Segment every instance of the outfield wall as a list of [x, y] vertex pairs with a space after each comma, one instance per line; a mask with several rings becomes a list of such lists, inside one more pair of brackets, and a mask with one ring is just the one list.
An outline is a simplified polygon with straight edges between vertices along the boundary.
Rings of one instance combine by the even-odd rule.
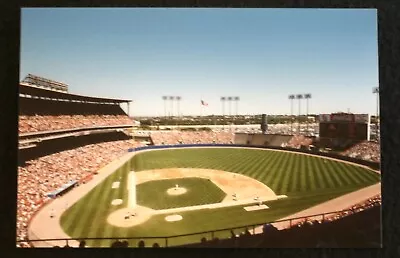
[[380, 170], [380, 163], [369, 161], [359, 159], [341, 155], [338, 154], [321, 152], [307, 150], [303, 150], [285, 147], [279, 147], [267, 146], [269, 147], [261, 146], [248, 145], [236, 144], [179, 144], [175, 145], [169, 145], [147, 146], [135, 148], [128, 149], [129, 152], [145, 150], [151, 150], [164, 149], [175, 148], [198, 147], [234, 147], [253, 148], [264, 149], [281, 150], [294, 152], [308, 154], [317, 155], [323, 157], [327, 157], [331, 158], [350, 162], [369, 167], [374, 170]]

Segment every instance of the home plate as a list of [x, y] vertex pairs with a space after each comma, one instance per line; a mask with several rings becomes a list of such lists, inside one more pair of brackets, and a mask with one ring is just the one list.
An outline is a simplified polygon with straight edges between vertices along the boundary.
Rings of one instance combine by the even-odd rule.
[[112, 187], [113, 189], [118, 188], [119, 188], [120, 182], [113, 182]]
[[270, 208], [266, 205], [264, 204], [262, 205], [256, 205], [244, 207], [245, 210], [248, 211], [253, 211], [266, 209]]

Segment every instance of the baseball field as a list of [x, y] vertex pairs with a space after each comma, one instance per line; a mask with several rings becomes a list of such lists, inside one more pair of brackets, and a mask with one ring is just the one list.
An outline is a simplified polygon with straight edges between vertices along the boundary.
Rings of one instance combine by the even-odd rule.
[[[64, 212], [60, 219], [61, 226], [67, 235], [75, 238], [92, 237], [117, 237], [123, 239], [127, 237], [153, 237], [185, 234], [273, 221], [340, 196], [380, 182], [380, 175], [366, 168], [347, 163], [325, 158], [289, 152], [256, 149], [226, 148], [183, 148], [181, 149], [157, 150], [137, 153], [134, 157], [109, 176]], [[202, 235], [173, 238], [169, 240], [169, 246], [200, 241]], [[133, 197], [135, 202], [140, 208], [137, 215], [124, 220], [125, 213], [118, 213], [131, 204]], [[89, 240], [86, 245], [110, 247], [112, 240]], [[252, 199], [255, 195], [268, 208], [251, 210], [245, 208], [262, 204]], [[162, 247], [164, 239], [145, 239], [146, 246], [150, 246], [157, 241]], [[228, 237], [230, 232], [221, 232], [214, 235], [218, 237]], [[135, 193], [129, 188], [135, 175]], [[129, 240], [130, 246], [137, 246], [138, 240]], [[180, 217], [180, 219], [166, 219], [172, 215]], [[120, 221], [113, 221], [118, 214]], [[239, 203], [242, 199], [248, 202]], [[215, 205], [224, 203], [228, 205]]]

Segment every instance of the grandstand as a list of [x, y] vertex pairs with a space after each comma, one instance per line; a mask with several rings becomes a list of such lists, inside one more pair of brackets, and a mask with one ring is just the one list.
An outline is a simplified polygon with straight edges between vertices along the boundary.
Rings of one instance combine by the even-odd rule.
[[17, 216], [17, 240], [26, 239], [28, 235], [27, 227], [32, 216], [47, 202], [56, 197], [89, 180], [96, 174], [98, 169], [124, 154], [129, 148], [142, 146], [131, 138], [125, 130], [132, 127], [133, 122], [119, 105], [125, 103], [129, 106], [130, 100], [99, 98], [68, 93], [68, 85], [30, 74], [20, 83], [19, 94], [19, 152], [18, 181]]
[[355, 158], [377, 162], [380, 162], [380, 146], [381, 145], [376, 142], [370, 141], [363, 141], [359, 143], [352, 146], [341, 153], [343, 155]]
[[53, 131], [69, 129], [92, 129], [102, 127], [131, 127], [133, 122], [119, 105], [122, 103], [130, 104], [130, 100], [123, 100], [100, 98], [90, 97], [60, 92], [21, 83], [19, 91], [20, 92], [19, 105], [19, 133], [21, 137], [28, 137], [34, 135], [39, 135], [48, 131]]

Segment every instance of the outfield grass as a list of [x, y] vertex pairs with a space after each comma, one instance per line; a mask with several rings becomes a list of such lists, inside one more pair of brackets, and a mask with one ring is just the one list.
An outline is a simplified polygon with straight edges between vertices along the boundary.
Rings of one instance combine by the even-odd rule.
[[[253, 149], [219, 148], [201, 148], [193, 149], [160, 150], [139, 153], [130, 161], [107, 178], [65, 212], [61, 218], [61, 224], [66, 233], [72, 237], [122, 237], [175, 235], [231, 227], [237, 227], [255, 223], [261, 223], [278, 219], [342, 195], [376, 183], [380, 181], [380, 176], [376, 173], [367, 169], [333, 160], [293, 153]], [[120, 207], [109, 205], [113, 199], [120, 199], [127, 200], [127, 192], [125, 188], [111, 189], [113, 181], [121, 181], [121, 186], [126, 185], [127, 176], [132, 167], [136, 171], [173, 167], [183, 168], [187, 167], [223, 170], [243, 174], [253, 178], [267, 185], [278, 195], [285, 194], [288, 198], [266, 203], [270, 209], [251, 212], [247, 212], [240, 206], [207, 210], [182, 212], [183, 220], [171, 223], [165, 221], [165, 215], [155, 216], [143, 224], [128, 229], [111, 226], [106, 221], [108, 215]], [[202, 236], [196, 236], [172, 239], [169, 244], [180, 244], [193, 241], [199, 241]], [[106, 240], [88, 241], [88, 246], [110, 246], [110, 241]], [[217, 236], [228, 236], [230, 232], [225, 232]], [[136, 246], [136, 241], [130, 241], [131, 246]], [[162, 239], [155, 240], [162, 244]], [[153, 241], [146, 241], [148, 245]]]
[[[221, 202], [225, 198], [226, 194], [221, 189], [208, 179], [198, 178], [180, 178], [178, 179], [172, 179], [151, 181], [140, 184], [137, 187], [137, 204], [157, 210], [174, 208], [208, 204]], [[167, 190], [174, 187], [176, 184], [188, 190], [186, 193], [181, 195], [168, 195]]]

